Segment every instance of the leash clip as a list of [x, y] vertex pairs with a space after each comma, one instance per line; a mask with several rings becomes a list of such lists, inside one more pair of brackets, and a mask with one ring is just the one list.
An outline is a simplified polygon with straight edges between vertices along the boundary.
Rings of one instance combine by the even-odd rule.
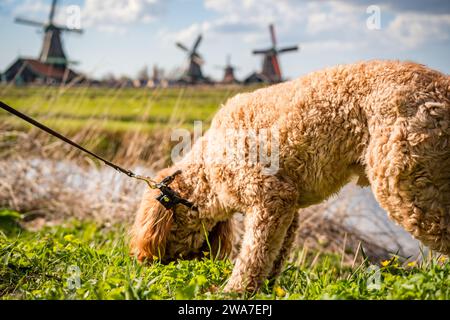
[[193, 203], [183, 198], [175, 191], [168, 186], [173, 182], [173, 181], [177, 175], [181, 174], [181, 170], [177, 170], [176, 172], [169, 176], [165, 178], [159, 183], [155, 184], [155, 188], [159, 189], [161, 193], [155, 199], [162, 204], [168, 211], [178, 204], [182, 204], [191, 209], [198, 211], [197, 207], [195, 207]]

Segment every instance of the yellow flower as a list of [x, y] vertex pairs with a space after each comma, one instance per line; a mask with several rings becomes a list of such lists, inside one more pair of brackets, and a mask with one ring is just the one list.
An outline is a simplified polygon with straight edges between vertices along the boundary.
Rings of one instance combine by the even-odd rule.
[[413, 262], [410, 262], [406, 265], [409, 267], [415, 267], [417, 263], [416, 261], [411, 261]]
[[384, 267], [388, 266], [391, 262], [391, 260], [383, 260], [385, 261], [381, 261], [381, 265]]
[[286, 294], [285, 290], [278, 286], [277, 285], [274, 289], [275, 293], [278, 297], [284, 297]]
[[393, 263], [398, 261], [398, 256], [393, 256], [391, 259], [387, 260], [381, 261], [381, 265], [384, 267], [390, 266], [391, 267], [397, 267], [399, 266], [398, 263], [394, 263], [396, 264]]
[[444, 256], [440, 256], [442, 257], [439, 257], [438, 262], [443, 264], [443, 263], [447, 262], [448, 258]]
[[70, 242], [74, 240], [74, 236], [73, 234], [69, 234], [64, 236], [64, 240], [65, 240], [69, 242]]

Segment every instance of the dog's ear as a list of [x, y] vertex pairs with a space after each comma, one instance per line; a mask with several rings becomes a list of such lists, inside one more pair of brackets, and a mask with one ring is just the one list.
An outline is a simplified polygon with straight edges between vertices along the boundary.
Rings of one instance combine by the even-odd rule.
[[166, 244], [166, 240], [173, 221], [173, 214], [170, 210], [166, 210], [155, 198], [156, 192], [153, 190], [148, 190], [142, 201], [133, 226], [131, 232], [130, 250], [132, 255], [136, 256], [139, 261], [143, 261], [145, 260], [152, 261], [156, 258], [161, 259], [164, 255]]
[[217, 223], [215, 227], [211, 231], [208, 236], [208, 239], [211, 246], [212, 254], [216, 257], [220, 259], [226, 258], [231, 253], [233, 242], [233, 235], [232, 222], [230, 218], [229, 220]]

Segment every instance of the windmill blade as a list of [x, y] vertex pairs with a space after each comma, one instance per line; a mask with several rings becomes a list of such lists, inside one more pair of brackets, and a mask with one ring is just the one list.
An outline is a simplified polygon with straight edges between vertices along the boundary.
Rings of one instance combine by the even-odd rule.
[[19, 17], [15, 19], [15, 22], [18, 23], [22, 24], [29, 25], [37, 27], [44, 27], [45, 25], [45, 23], [40, 22]]
[[58, 29], [59, 29], [66, 32], [74, 32], [80, 34], [81, 34], [85, 31], [81, 29], [72, 28], [64, 27], [58, 27]]
[[176, 42], [176, 46], [183, 50], [184, 51], [189, 52], [189, 49], [179, 42]]
[[292, 46], [290, 47], [286, 47], [278, 50], [277, 52], [280, 53], [292, 51], [296, 51], [299, 50], [299, 46]]
[[202, 35], [200, 34], [197, 39], [193, 47], [192, 52], [196, 52], [197, 49], [202, 39]]
[[270, 49], [268, 50], [253, 50], [252, 53], [255, 54], [265, 54], [269, 52], [270, 50]]
[[272, 24], [270, 24], [269, 27], [271, 38], [273, 48], [274, 47], [276, 47], [276, 38], [274, 29], [274, 25]]
[[51, 10], [49, 16], [49, 24], [53, 24], [54, 17], [56, 9], [57, 1], [58, 0], [54, 0], [52, 1]]
[[192, 51], [193, 53], [197, 51], [199, 45], [202, 39], [202, 35], [200, 34], [197, 38], [193, 47]]

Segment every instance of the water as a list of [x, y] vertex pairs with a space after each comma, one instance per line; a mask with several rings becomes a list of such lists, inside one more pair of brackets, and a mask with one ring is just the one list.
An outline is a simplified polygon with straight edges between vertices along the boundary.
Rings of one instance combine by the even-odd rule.
[[[419, 255], [420, 242], [416, 240], [400, 226], [390, 220], [385, 210], [381, 208], [369, 187], [362, 188], [353, 184], [349, 184], [343, 188], [337, 197], [328, 201], [329, 205], [326, 214], [331, 217], [334, 215], [339, 215], [340, 223], [354, 230], [362, 238], [370, 242], [386, 248], [390, 251], [394, 253], [398, 251], [402, 256]], [[343, 215], [339, 214], [340, 210], [345, 205], [347, 215]]]

